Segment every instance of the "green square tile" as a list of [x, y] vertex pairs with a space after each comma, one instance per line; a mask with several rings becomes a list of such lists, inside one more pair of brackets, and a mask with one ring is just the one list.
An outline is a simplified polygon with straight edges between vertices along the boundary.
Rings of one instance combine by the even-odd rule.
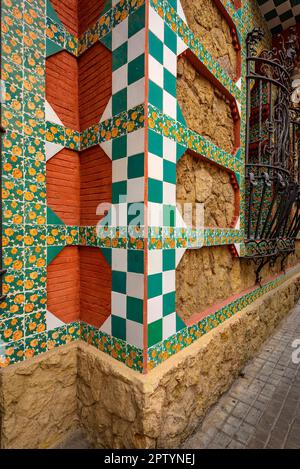
[[131, 37], [145, 27], [145, 5], [141, 7], [133, 13], [129, 15], [128, 22], [128, 35], [129, 39]]
[[120, 137], [112, 140], [112, 159], [113, 161], [127, 156], [127, 136], [125, 135]]
[[177, 37], [176, 33], [173, 32], [170, 27], [167, 26], [167, 24], [165, 24], [164, 29], [164, 42], [165, 44], [173, 53], [177, 54]]
[[163, 109], [163, 89], [159, 87], [159, 86], [150, 80], [149, 81], [149, 103], [161, 110]]
[[172, 184], [176, 184], [176, 164], [173, 163], [167, 160], [164, 160], [163, 163], [163, 176], [164, 182], [167, 182]]
[[136, 234], [135, 230], [137, 226], [141, 226], [144, 225], [144, 205], [145, 205], [143, 201], [139, 202], [141, 203], [134, 203], [128, 204], [128, 224], [130, 232], [131, 233], [133, 232], [130, 230], [134, 230], [134, 235], [137, 235]]
[[162, 341], [162, 319], [159, 320], [154, 322], [148, 325], [148, 347], [150, 347]]
[[164, 69], [164, 89], [174, 97], [176, 97], [176, 77], [172, 74], [165, 68]]
[[151, 130], [149, 130], [148, 133], [148, 148], [149, 152], [157, 156], [162, 157], [163, 157], [163, 136]]
[[163, 271], [166, 271], [175, 270], [176, 266], [176, 261], [175, 250], [173, 249], [165, 249], [167, 250], [163, 250]]
[[112, 203], [114, 204], [118, 204], [123, 202], [126, 200], [127, 190], [127, 181], [119, 181], [121, 182], [116, 182], [112, 184]]
[[163, 49], [163, 42], [155, 35], [150, 31], [149, 32], [149, 51], [150, 55], [156, 59], [159, 63], [163, 65], [164, 58]]
[[126, 294], [126, 272], [112, 271], [112, 291], [124, 294]]
[[145, 73], [145, 58], [144, 54], [142, 54], [136, 58], [132, 61], [128, 63], [128, 86], [144, 77]]
[[163, 201], [163, 185], [162, 181], [154, 180], [156, 179], [149, 178], [148, 183], [148, 201], [151, 202], [158, 203], [162, 203]]
[[148, 299], [150, 299], [158, 296], [162, 294], [162, 273], [158, 273], [160, 274], [149, 275], [148, 278]]
[[127, 297], [127, 319], [131, 320], [140, 324], [143, 324], [143, 300], [136, 298], [131, 297]]
[[113, 116], [123, 112], [123, 111], [127, 111], [127, 88], [125, 88], [116, 93], [112, 95], [112, 110]]
[[144, 251], [134, 250], [128, 250], [128, 272], [138, 273], [143, 274], [144, 272]]
[[174, 227], [175, 225], [175, 219], [176, 211], [176, 207], [171, 205], [164, 205], [163, 208], [163, 226], [170, 227]]
[[113, 51], [112, 64], [112, 70], [113, 72], [128, 62], [128, 43], [126, 42], [123, 44], [115, 50]]
[[122, 318], [112, 315], [112, 336], [119, 339], [126, 340], [126, 320]]
[[170, 292], [170, 293], [163, 295], [163, 315], [164, 317], [169, 315], [170, 314], [174, 313], [176, 309], [176, 304], [175, 306], [176, 300], [176, 293], [174, 292]]
[[144, 175], [144, 164], [145, 162], [143, 153], [128, 157], [128, 179], [132, 179], [145, 176]]

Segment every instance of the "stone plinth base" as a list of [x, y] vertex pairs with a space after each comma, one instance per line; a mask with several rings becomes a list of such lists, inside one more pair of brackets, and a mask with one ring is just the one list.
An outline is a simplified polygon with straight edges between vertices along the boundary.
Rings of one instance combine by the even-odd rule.
[[47, 353], [35, 359], [4, 369], [0, 374], [1, 448], [44, 448], [56, 445], [69, 433], [80, 426], [95, 447], [118, 448], [167, 448], [178, 447], [193, 431], [208, 410], [228, 388], [246, 362], [250, 359], [271, 334], [282, 318], [286, 316], [300, 296], [300, 273], [275, 289], [205, 336], [146, 375], [140, 375], [108, 356], [81, 341]]

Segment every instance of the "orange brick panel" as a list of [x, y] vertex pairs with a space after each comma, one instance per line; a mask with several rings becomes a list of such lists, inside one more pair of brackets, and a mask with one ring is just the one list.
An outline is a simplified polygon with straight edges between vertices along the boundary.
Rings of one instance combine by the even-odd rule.
[[80, 123], [81, 131], [99, 122], [112, 93], [112, 53], [101, 44], [97, 43], [79, 58], [79, 107]]
[[80, 300], [81, 320], [96, 327], [100, 327], [109, 316], [111, 312], [111, 269], [99, 248], [84, 247], [80, 247]]
[[63, 51], [48, 58], [46, 62], [46, 99], [58, 115], [64, 125], [78, 131], [79, 127], [78, 100], [78, 64], [77, 59], [66, 51]]
[[64, 248], [61, 252], [50, 264], [47, 268], [47, 306], [48, 310], [65, 323], [68, 323], [79, 320], [80, 316], [80, 283], [79, 260], [79, 248], [74, 246]]
[[63, 149], [48, 161], [46, 165], [47, 197], [47, 204], [67, 225], [80, 225], [80, 157], [78, 153], [67, 149]]
[[111, 184], [112, 178], [112, 165], [111, 161], [102, 149], [98, 146], [95, 146], [80, 153], [80, 203], [81, 207], [80, 224], [89, 226], [96, 225], [101, 218], [101, 216], [97, 216], [96, 213], [97, 208], [100, 203], [111, 203], [112, 197], [112, 188]]
[[62, 23], [70, 32], [76, 36], [78, 36], [78, 0], [51, 0], [52, 5], [54, 8], [58, 16]]
[[84, 32], [98, 20], [104, 7], [106, 0], [78, 0], [79, 33], [81, 34]]

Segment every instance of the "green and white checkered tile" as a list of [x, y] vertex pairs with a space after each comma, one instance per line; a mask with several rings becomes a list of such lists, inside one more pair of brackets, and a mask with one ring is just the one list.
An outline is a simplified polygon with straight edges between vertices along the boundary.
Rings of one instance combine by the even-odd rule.
[[278, 33], [290, 27], [295, 25], [300, 19], [300, 0], [258, 0], [259, 5], [262, 13], [272, 34]]
[[124, 20], [112, 29], [112, 96], [105, 110], [100, 122], [133, 108], [138, 105], [144, 103], [145, 99], [145, 8], [143, 7], [130, 15]]
[[[156, 107], [164, 113], [177, 120], [178, 120], [178, 109], [176, 95], [177, 61], [177, 56], [181, 54], [187, 47], [182, 40], [172, 30], [153, 8], [150, 5], [149, 12], [149, 103]], [[172, 2], [179, 5], [182, 11], [180, 2]]]

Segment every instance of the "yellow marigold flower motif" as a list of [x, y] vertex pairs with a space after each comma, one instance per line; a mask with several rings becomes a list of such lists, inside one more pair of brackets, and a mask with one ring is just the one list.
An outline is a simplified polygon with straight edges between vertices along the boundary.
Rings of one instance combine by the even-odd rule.
[[26, 281], [24, 286], [26, 290], [28, 290], [32, 289], [33, 285], [34, 287], [34, 282], [30, 280], [28, 280]]
[[113, 138], [117, 137], [118, 133], [118, 129], [117, 128], [113, 128], [112, 131], [112, 136]]
[[25, 192], [25, 193], [24, 197], [26, 201], [32, 201], [34, 199], [34, 195], [33, 194], [29, 192]]
[[154, 123], [153, 119], [149, 118], [148, 121], [149, 126], [152, 130], [155, 126], [155, 121]]
[[47, 244], [49, 245], [53, 245], [55, 240], [52, 236], [48, 236], [47, 239]]
[[30, 136], [31, 134], [32, 136], [32, 128], [27, 125], [24, 125], [24, 132], [25, 134]]
[[26, 246], [32, 245], [34, 241], [33, 237], [29, 236], [25, 236], [24, 241], [25, 245], [28, 245]]
[[132, 132], [134, 130], [135, 126], [134, 122], [130, 121], [128, 124], [128, 132]]
[[16, 260], [13, 264], [13, 269], [16, 270], [21, 270], [23, 266], [23, 264], [20, 260]]
[[4, 338], [6, 338], [6, 339], [10, 337], [11, 337], [12, 333], [12, 330], [10, 329], [6, 329], [4, 332]]
[[39, 267], [44, 267], [46, 262], [45, 261], [44, 259], [39, 259], [37, 262], [37, 267], [41, 268]]
[[36, 323], [34, 322], [30, 322], [28, 326], [29, 330], [32, 331], [36, 328]]
[[19, 179], [22, 178], [23, 174], [21, 170], [17, 168], [13, 170], [12, 174], [15, 179]]
[[43, 119], [44, 117], [44, 112], [42, 110], [38, 109], [36, 112], [36, 115], [38, 119]]

